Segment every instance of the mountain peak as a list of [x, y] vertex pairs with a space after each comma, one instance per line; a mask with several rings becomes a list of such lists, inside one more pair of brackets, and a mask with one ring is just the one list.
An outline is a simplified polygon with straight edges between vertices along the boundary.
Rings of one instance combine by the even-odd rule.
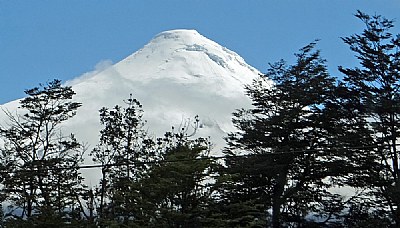
[[195, 30], [189, 29], [177, 29], [175, 30], [171, 30], [162, 32], [157, 35], [153, 38], [153, 41], [160, 40], [160, 39], [173, 40], [180, 40], [189, 42], [194, 40], [197, 39], [206, 38], [201, 35]]
[[200, 78], [210, 80], [217, 77], [229, 77], [237, 81], [240, 87], [251, 82], [252, 75], [258, 75], [258, 71], [246, 63], [243, 58], [234, 52], [203, 36], [195, 30], [179, 29], [161, 32], [157, 35], [146, 45], [141, 49], [115, 65], [115, 68], [127, 79], [134, 80], [147, 81], [156, 78], [167, 78], [183, 82], [190, 83]]
[[112, 107], [117, 104], [124, 105], [123, 101], [130, 93], [143, 104], [144, 117], [148, 122], [149, 132], [153, 132], [157, 135], [161, 135], [167, 131], [173, 126], [178, 127], [183, 124], [190, 123], [188, 119], [199, 115], [201, 128], [197, 133], [197, 137], [211, 137], [217, 148], [221, 148], [224, 144], [223, 136], [234, 130], [231, 120], [231, 114], [235, 109], [250, 106], [251, 102], [244, 92], [244, 85], [251, 83], [253, 79], [259, 75], [259, 71], [247, 64], [244, 59], [234, 52], [203, 36], [195, 30], [178, 29], [159, 33], [147, 44], [141, 49], [117, 63], [104, 69], [83, 76], [73, 80], [70, 84], [76, 93], [76, 100], [82, 103], [82, 107], [77, 111], [77, 116], [68, 121], [68, 128], [80, 138], [94, 146], [98, 140], [97, 135], [92, 132], [98, 132], [101, 127], [98, 120], [98, 110], [104, 107]]
[[[177, 129], [186, 125], [190, 126], [195, 116], [199, 116], [200, 124], [195, 137], [211, 137], [216, 152], [226, 144], [223, 138], [227, 133], [235, 130], [231, 120], [231, 114], [236, 108], [250, 107], [251, 101], [244, 93], [244, 85], [251, 83], [253, 79], [259, 75], [259, 71], [247, 64], [244, 59], [234, 52], [203, 36], [194, 30], [179, 29], [160, 33], [141, 49], [114, 65], [85, 74], [69, 82], [76, 94], [75, 99], [83, 104], [75, 117], [65, 123], [65, 132], [74, 132], [77, 138], [93, 146], [98, 143], [98, 133], [102, 127], [99, 123], [98, 112], [102, 107], [112, 107], [118, 104], [124, 106], [123, 100], [131, 94], [143, 104], [144, 114], [143, 118], [148, 121], [148, 131], [160, 137], [173, 126]], [[15, 101], [2, 107], [14, 111], [19, 102]]]
[[195, 30], [189, 29], [177, 29], [175, 30], [170, 30], [162, 32], [158, 34], [150, 41], [148, 45], [152, 45], [157, 47], [157, 49], [159, 45], [175, 45], [175, 48], [181, 48], [185, 46], [189, 46], [198, 45], [202, 46], [206, 45], [219, 46], [217, 43], [205, 37]]

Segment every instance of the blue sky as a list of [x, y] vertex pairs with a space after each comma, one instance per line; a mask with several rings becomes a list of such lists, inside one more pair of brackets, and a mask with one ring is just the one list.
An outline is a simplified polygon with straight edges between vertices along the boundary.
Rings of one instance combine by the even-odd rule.
[[24, 96], [24, 90], [55, 78], [65, 81], [92, 70], [97, 63], [104, 60], [109, 60], [116, 63], [139, 49], [158, 33], [166, 30], [183, 28], [194, 29], [205, 36], [238, 53], [251, 65], [262, 71], [266, 71], [268, 62], [274, 62], [282, 58], [292, 62], [294, 53], [303, 46], [315, 39], [321, 39], [318, 46], [328, 63], [332, 75], [340, 76], [336, 69], [338, 65], [349, 66], [356, 63], [352, 53], [339, 38], [363, 31], [363, 24], [353, 16], [357, 9], [370, 14], [379, 14], [391, 19], [397, 19], [393, 33], [400, 33], [400, 1], [395, 0], [245, 0], [114, 0], [0, 0], [0, 100], [1, 104]]

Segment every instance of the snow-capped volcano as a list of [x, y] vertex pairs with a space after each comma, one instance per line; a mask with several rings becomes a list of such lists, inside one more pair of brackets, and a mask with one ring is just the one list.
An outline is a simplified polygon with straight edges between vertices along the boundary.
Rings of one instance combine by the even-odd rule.
[[148, 130], [158, 136], [170, 130], [172, 125], [177, 127], [189, 119], [199, 115], [201, 126], [197, 136], [210, 136], [217, 149], [224, 145], [223, 138], [227, 132], [234, 130], [231, 121], [232, 113], [235, 109], [250, 106], [250, 101], [244, 94], [244, 84], [250, 83], [260, 72], [250, 66], [236, 53], [204, 37], [194, 30], [173, 30], [160, 33], [141, 49], [118, 63], [99, 72], [87, 74], [68, 82], [77, 93], [76, 99], [83, 104], [75, 117], [68, 123], [79, 139], [87, 141], [92, 145], [96, 144], [98, 139], [99, 122], [98, 111], [102, 106], [111, 107], [117, 104], [123, 104], [123, 99], [128, 98], [130, 93], [143, 104], [144, 118], [148, 123]]
[[[97, 145], [100, 128], [98, 110], [103, 107], [112, 107], [118, 104], [123, 106], [123, 100], [129, 98], [129, 94], [140, 101], [144, 110], [144, 118], [147, 122], [148, 131], [156, 136], [161, 136], [173, 126], [177, 127], [189, 119], [199, 116], [201, 127], [196, 136], [201, 137], [210, 136], [216, 149], [221, 148], [224, 144], [223, 138], [227, 132], [234, 130], [231, 120], [232, 113], [236, 108], [249, 107], [251, 101], [244, 95], [244, 84], [250, 83], [260, 72], [250, 66], [237, 54], [204, 37], [194, 30], [173, 30], [160, 33], [141, 49], [114, 65], [86, 74], [67, 82], [77, 94], [74, 99], [83, 104], [75, 117], [67, 121], [64, 131], [76, 133], [78, 140], [88, 143], [90, 147]], [[16, 101], [2, 106], [11, 109], [16, 106]]]

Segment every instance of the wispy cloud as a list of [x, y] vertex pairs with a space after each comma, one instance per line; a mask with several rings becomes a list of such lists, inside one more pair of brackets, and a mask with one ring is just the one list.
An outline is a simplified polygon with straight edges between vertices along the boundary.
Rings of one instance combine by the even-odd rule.
[[95, 66], [93, 71], [87, 72], [73, 79], [66, 82], [65, 84], [70, 86], [78, 84], [83, 81], [87, 80], [91, 78], [99, 73], [104, 71], [108, 69], [113, 66], [113, 62], [111, 60], [107, 59], [106, 60], [102, 60], [98, 62]]

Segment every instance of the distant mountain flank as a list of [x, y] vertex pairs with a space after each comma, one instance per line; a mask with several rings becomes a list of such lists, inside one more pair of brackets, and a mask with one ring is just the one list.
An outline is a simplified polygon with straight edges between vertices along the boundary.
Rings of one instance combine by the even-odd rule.
[[[113, 107], [118, 104], [123, 106], [123, 100], [128, 98], [130, 94], [142, 103], [144, 111], [144, 118], [147, 122], [148, 131], [159, 137], [173, 126], [177, 127], [188, 122], [193, 121], [195, 116], [199, 116], [201, 128], [197, 132], [197, 137], [209, 137], [215, 148], [215, 153], [224, 146], [223, 138], [229, 132], [234, 130], [231, 120], [232, 112], [239, 108], [248, 107], [252, 104], [244, 93], [244, 85], [251, 83], [253, 79], [259, 75], [259, 71], [246, 63], [244, 59], [234, 52], [203, 36], [196, 31], [180, 29], [163, 32], [157, 35], [141, 49], [121, 61], [98, 72], [83, 75], [67, 82], [76, 93], [75, 100], [82, 103], [82, 107], [78, 109], [77, 115], [68, 121], [63, 128], [64, 133], [73, 132], [80, 141], [87, 142], [90, 148], [97, 144], [100, 127], [98, 110], [103, 107]], [[14, 110], [18, 104], [16, 100], [1, 107]]]
[[93, 146], [97, 141], [98, 133], [99, 125], [98, 111], [102, 106], [111, 107], [117, 104], [122, 104], [124, 99], [128, 98], [130, 93], [143, 104], [144, 118], [148, 123], [148, 131], [159, 135], [171, 129], [172, 125], [176, 127], [198, 115], [200, 119], [202, 128], [198, 132], [198, 136], [209, 136], [219, 149], [224, 142], [222, 138], [233, 129], [231, 122], [231, 114], [235, 109], [250, 106], [250, 100], [244, 95], [244, 85], [250, 83], [260, 72], [246, 63], [243, 58], [234, 52], [201, 35], [196, 30], [173, 30], [160, 33], [141, 49], [119, 62], [88, 78], [77, 78], [69, 82], [77, 94], [75, 99], [83, 103], [76, 116], [68, 122], [70, 130], [76, 133], [79, 139], [87, 141]]

